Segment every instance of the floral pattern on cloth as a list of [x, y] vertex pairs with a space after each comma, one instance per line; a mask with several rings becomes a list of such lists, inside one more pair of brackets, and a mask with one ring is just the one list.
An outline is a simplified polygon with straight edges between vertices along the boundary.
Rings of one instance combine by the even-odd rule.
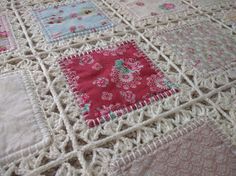
[[143, 146], [142, 146], [111, 163], [110, 172], [109, 176], [235, 176], [236, 170], [236, 153], [235, 148], [227, 136], [221, 132], [215, 121], [200, 119], [202, 120], [194, 120], [174, 131]]
[[119, 0], [119, 3], [130, 11], [132, 16], [133, 15], [136, 19], [137, 17], [140, 19], [145, 19], [152, 16], [158, 16], [164, 14], [169, 14], [178, 12], [183, 11], [187, 9], [187, 6], [184, 4], [179, 0]]
[[14, 37], [10, 27], [10, 24], [8, 22], [7, 17], [4, 13], [4, 15], [0, 15], [0, 53], [6, 52], [9, 51], [16, 49], [16, 45]]
[[85, 119], [90, 127], [94, 126], [142, 107], [165, 97], [169, 96], [178, 91], [177, 86], [169, 81], [164, 75], [137, 46], [134, 41], [128, 41], [117, 45], [91, 51], [88, 53], [70, 57], [60, 60], [60, 65], [81, 108]]
[[208, 76], [212, 73], [215, 73], [215, 71], [224, 70], [231, 66], [236, 64], [236, 42], [233, 38], [222, 31], [219, 27], [214, 24], [204, 21], [206, 22], [197, 23], [192, 25], [184, 26], [171, 30], [162, 32], [158, 32], [156, 35], [160, 41], [166, 43], [174, 51], [177, 56], [177, 58], [180, 62], [184, 62], [190, 71], [194, 68], [204, 77]]
[[101, 30], [107, 29], [113, 26], [111, 21], [92, 1], [86, 0], [86, 1], [82, 0], [69, 4], [61, 5], [50, 7], [43, 9], [37, 9], [33, 12], [39, 21], [42, 27], [47, 40], [50, 42], [59, 40], [73, 36], [78, 34], [82, 35], [87, 34]]
[[167, 10], [170, 10], [175, 8], [175, 4], [171, 3], [164, 3], [159, 6], [161, 9]]

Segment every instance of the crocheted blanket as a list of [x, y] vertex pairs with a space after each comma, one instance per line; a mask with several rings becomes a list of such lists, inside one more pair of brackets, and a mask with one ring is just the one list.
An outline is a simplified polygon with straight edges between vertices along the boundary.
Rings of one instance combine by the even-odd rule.
[[236, 0], [65, 0], [0, 0], [0, 175], [84, 175], [88, 176], [119, 175], [205, 175], [234, 176], [236, 165], [236, 50]]

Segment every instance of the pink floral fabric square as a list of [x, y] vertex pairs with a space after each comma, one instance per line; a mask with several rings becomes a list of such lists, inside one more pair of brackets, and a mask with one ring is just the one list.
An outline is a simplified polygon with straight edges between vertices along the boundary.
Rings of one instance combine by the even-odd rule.
[[126, 8], [134, 18], [145, 19], [152, 16], [159, 16], [159, 15], [175, 13], [186, 10], [187, 8], [188, 7], [179, 0], [119, 0], [120, 5]]
[[221, 132], [215, 122], [210, 120], [195, 120], [180, 128], [142, 147], [112, 162], [110, 166], [110, 176], [235, 176], [236, 170], [236, 154], [235, 147], [226, 135]]
[[94, 50], [84, 54], [72, 56], [61, 60], [60, 65], [75, 95], [83, 113], [83, 115], [87, 123], [90, 127], [94, 126], [142, 107], [160, 99], [169, 96], [178, 91], [176, 85], [169, 81], [160, 70], [156, 68], [152, 62], [137, 46], [134, 41], [129, 41], [114, 46], [110, 46], [106, 48]]
[[189, 70], [195, 69], [197, 71], [203, 76], [208, 76], [212, 73], [224, 70], [235, 65], [236, 63], [236, 42], [230, 35], [223, 32], [219, 27], [214, 24], [210, 22], [195, 23], [197, 24], [181, 26], [173, 30], [169, 30], [161, 32], [156, 33], [157, 37], [161, 42], [165, 43], [170, 46], [177, 56], [177, 57], [181, 62], [185, 63]]
[[7, 16], [5, 14], [1, 15], [0, 13], [0, 54], [4, 52], [11, 51], [11, 50], [16, 49], [16, 45], [14, 37], [9, 23], [7, 19]]

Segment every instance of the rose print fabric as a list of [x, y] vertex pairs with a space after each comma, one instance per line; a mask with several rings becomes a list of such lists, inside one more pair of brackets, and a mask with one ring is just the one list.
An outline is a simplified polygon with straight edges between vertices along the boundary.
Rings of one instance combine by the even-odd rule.
[[178, 29], [161, 32], [159, 32], [155, 35], [163, 42], [170, 46], [177, 56], [177, 58], [186, 64], [189, 70], [191, 70], [194, 68], [201, 74], [204, 76], [209, 76], [210, 73], [214, 73], [214, 71], [224, 70], [228, 67], [236, 64], [236, 41], [229, 35], [225, 33], [216, 25], [209, 22], [203, 22], [192, 25], [179, 27]]
[[68, 37], [73, 36], [76, 34], [82, 34], [80, 35], [86, 34], [100, 30], [106, 29], [113, 26], [108, 17], [93, 3], [90, 1], [81, 1], [83, 0], [69, 4], [65, 5], [61, 5], [47, 8], [34, 10], [34, 13], [41, 25], [46, 38], [49, 42], [59, 40]]
[[0, 15], [0, 54], [4, 52], [12, 50], [16, 48], [16, 45], [14, 37], [10, 28], [10, 26], [7, 19], [7, 18], [5, 14], [4, 15]]
[[135, 0], [119, 0], [119, 3], [123, 6], [128, 9], [135, 18], [138, 17], [139, 19], [143, 19], [147, 18], [151, 16], [157, 16], [163, 14], [169, 14], [185, 10], [187, 9], [187, 6], [180, 2], [182, 1], [178, 0]]
[[168, 80], [160, 70], [156, 68], [143, 52], [139, 50], [134, 41], [129, 41], [121, 44], [102, 49], [95, 50], [88, 53], [69, 57], [61, 60], [60, 65], [73, 91], [82, 110], [85, 119], [90, 127], [94, 126], [144, 106], [165, 97], [169, 96], [178, 91], [177, 86]]
[[215, 122], [211, 121], [206, 122], [198, 120], [190, 122], [186, 125], [161, 138], [156, 139], [155, 141], [145, 145], [134, 151], [115, 161], [111, 165], [111, 172], [110, 176], [235, 176], [236, 170], [236, 153], [235, 148], [225, 135], [219, 130]]

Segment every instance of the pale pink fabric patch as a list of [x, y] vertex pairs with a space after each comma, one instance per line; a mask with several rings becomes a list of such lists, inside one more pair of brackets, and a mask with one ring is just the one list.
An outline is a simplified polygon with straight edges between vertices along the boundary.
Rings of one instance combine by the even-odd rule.
[[128, 154], [112, 163], [110, 175], [115, 176], [235, 176], [236, 170], [236, 155], [233, 151], [234, 147], [228, 137], [224, 135], [214, 121], [206, 120], [197, 120], [189, 123], [181, 128], [174, 131]]
[[41, 149], [49, 144], [51, 140], [50, 134], [46, 123], [44, 118], [45, 118], [39, 103], [30, 75], [28, 71], [16, 71], [0, 75], [0, 129], [0, 165], [4, 165], [8, 163], [30, 154], [36, 151]]
[[223, 32], [219, 27], [214, 24], [210, 22], [205, 21], [203, 22], [190, 25], [179, 26], [173, 29], [168, 30], [159, 32], [156, 33], [158, 39], [162, 42], [171, 47], [171, 48], [175, 53], [178, 59], [182, 62], [186, 64], [188, 70], [194, 69], [204, 76], [208, 76], [212, 73], [215, 73], [226, 70], [228, 68], [236, 65], [236, 42], [230, 35]]
[[187, 6], [184, 4], [179, 0], [119, 0], [119, 4], [125, 8], [129, 11], [131, 16], [135, 17], [133, 18], [145, 19], [149, 17], [155, 16], [159, 16], [165, 14], [172, 14], [177, 13], [182, 11], [187, 10]]
[[4, 52], [10, 51], [16, 49], [16, 44], [15, 39], [12, 32], [10, 25], [5, 14], [3, 15], [0, 14], [0, 54]]

